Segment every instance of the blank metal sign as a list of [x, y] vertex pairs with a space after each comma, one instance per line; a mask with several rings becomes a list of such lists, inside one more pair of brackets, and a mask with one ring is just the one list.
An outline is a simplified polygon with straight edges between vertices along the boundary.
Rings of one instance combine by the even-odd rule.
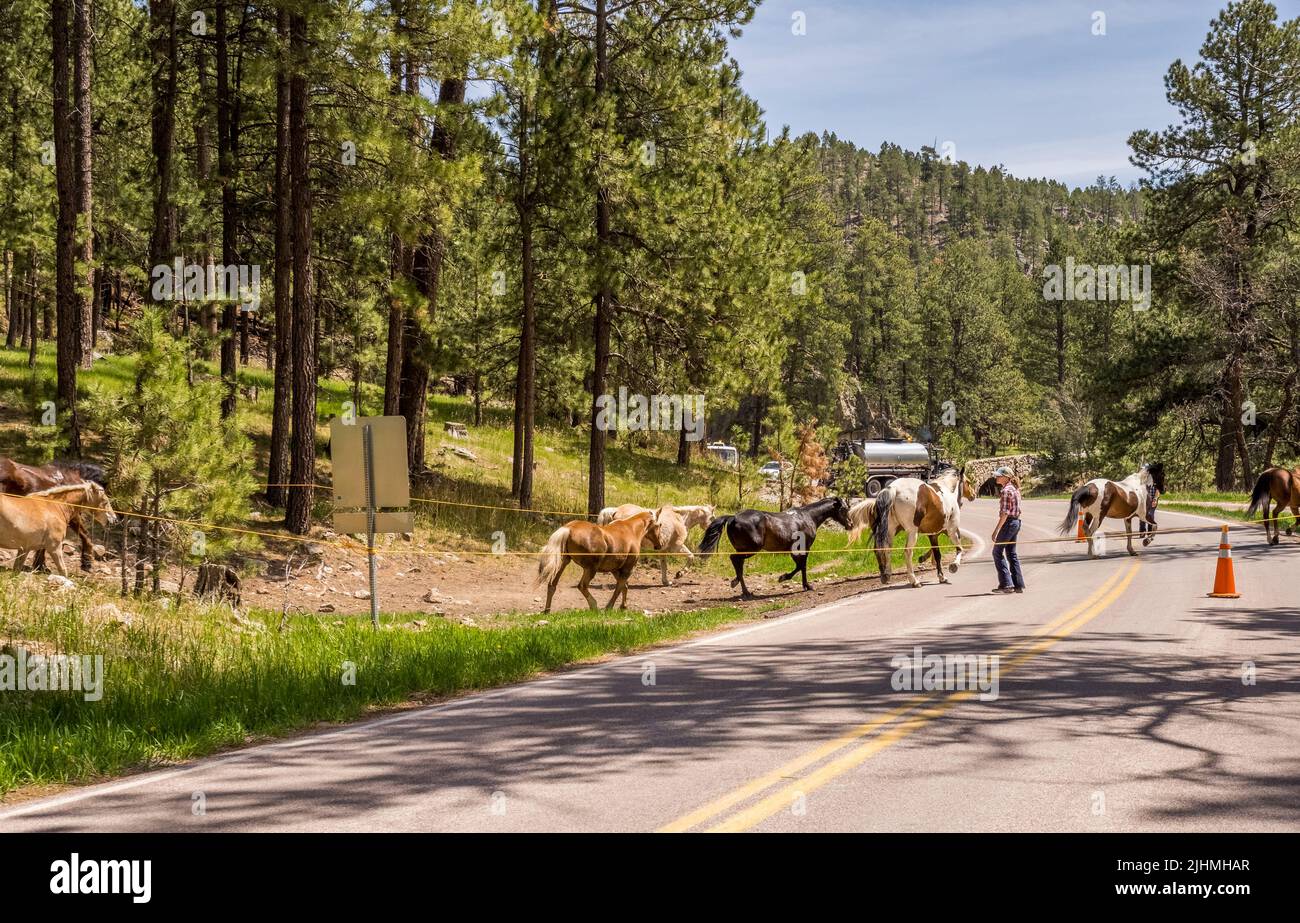
[[365, 486], [363, 448], [363, 427], [368, 424], [372, 431], [373, 477], [376, 509], [407, 508], [410, 504], [409, 472], [407, 462], [406, 422], [404, 416], [382, 416], [378, 417], [360, 417], [350, 424], [337, 417], [331, 421], [330, 430], [334, 501], [336, 509], [365, 508], [367, 503]]

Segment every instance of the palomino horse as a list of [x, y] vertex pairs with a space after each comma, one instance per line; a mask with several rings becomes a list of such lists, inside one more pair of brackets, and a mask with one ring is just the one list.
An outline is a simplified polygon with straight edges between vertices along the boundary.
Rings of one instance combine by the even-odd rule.
[[[661, 572], [662, 585], [671, 586], [667, 571], [667, 554], [685, 554], [688, 565], [694, 558], [694, 554], [685, 543], [691, 525], [705, 526], [713, 515], [714, 507], [705, 505], [697, 506], [675, 506], [666, 504], [654, 512], [658, 537], [658, 560]], [[629, 518], [640, 513], [649, 511], [634, 504], [625, 504], [615, 508], [606, 508], [600, 512], [599, 525]], [[685, 564], [672, 579], [680, 579], [685, 570]]]
[[[672, 505], [672, 509], [682, 520], [688, 531], [697, 526], [703, 528], [714, 518], [716, 508], [712, 505]], [[601, 510], [597, 519], [598, 524], [605, 525], [619, 519], [625, 519], [637, 513], [649, 511], [649, 509], [635, 504], [624, 504], [617, 507], [606, 507]]]
[[643, 540], [648, 537], [654, 548], [659, 548], [654, 514], [647, 511], [607, 525], [593, 524], [584, 520], [574, 520], [556, 530], [545, 545], [538, 563], [538, 583], [547, 582], [547, 597], [544, 613], [550, 611], [553, 597], [560, 577], [570, 560], [576, 560], [584, 570], [578, 586], [593, 611], [598, 609], [597, 602], [587, 588], [597, 572], [614, 573], [617, 583], [606, 609], [612, 609], [615, 601], [622, 594], [622, 608], [626, 609], [629, 578], [638, 560]]
[[[100, 466], [80, 461], [56, 461], [40, 466], [26, 465], [0, 456], [0, 492], [12, 495], [26, 495], [37, 491], [67, 484], [91, 482], [106, 488], [106, 474]], [[72, 518], [70, 525], [81, 541], [81, 569], [87, 571], [91, 569], [93, 543], [79, 516]], [[44, 551], [39, 551], [33, 566], [40, 567], [44, 559]]]
[[16, 550], [15, 569], [20, 569], [29, 551], [44, 551], [55, 572], [66, 576], [66, 566], [62, 551], [62, 545], [70, 523], [76, 520], [82, 510], [89, 510], [97, 521], [108, 524], [117, 520], [104, 489], [94, 482], [83, 482], [36, 491], [24, 496], [0, 495], [0, 547]]
[[[1264, 471], [1256, 481], [1247, 511], [1247, 516], [1252, 516], [1262, 507], [1267, 544], [1275, 545], [1280, 543], [1279, 520], [1283, 509], [1289, 507], [1294, 520], [1300, 521], [1300, 468], [1293, 470], [1277, 467], [1271, 467]], [[1292, 536], [1294, 525], [1289, 525], [1285, 531], [1288, 536]], [[1270, 500], [1276, 505], [1270, 515]]]
[[[1125, 524], [1128, 553], [1135, 557], [1138, 553], [1132, 544], [1132, 522], [1134, 518], [1146, 519], [1151, 488], [1164, 492], [1164, 476], [1163, 463], [1145, 463], [1140, 470], [1117, 482], [1102, 478], [1092, 479], [1073, 492], [1067, 514], [1060, 527], [1060, 533], [1064, 536], [1075, 531], [1080, 511], [1083, 515], [1090, 557], [1098, 557], [1095, 535], [1107, 518], [1122, 519]], [[1148, 545], [1154, 537], [1154, 528], [1143, 539], [1143, 545]]]
[[[913, 555], [918, 536], [924, 534], [928, 537], [931, 552], [941, 584], [948, 582], [942, 563], [938, 534], [945, 534], [954, 547], [955, 555], [948, 569], [956, 574], [962, 561], [963, 551], [960, 523], [960, 509], [965, 500], [974, 500], [977, 494], [963, 470], [947, 469], [928, 482], [913, 478], [897, 478], [875, 498], [874, 507], [869, 509], [872, 540], [882, 581], [887, 584], [892, 576], [891, 562], [894, 538], [901, 531], [906, 531], [906, 559], [908, 578], [914, 588], [922, 585], [915, 573]], [[863, 527], [857, 525], [850, 538], [855, 540]], [[860, 518], [868, 512], [865, 503], [857, 505], [862, 509]]]
[[833, 519], [847, 530], [850, 526], [847, 501], [839, 497], [829, 497], [782, 513], [773, 513], [749, 509], [730, 516], [718, 516], [708, 525], [700, 550], [701, 556], [707, 558], [716, 551], [724, 528], [734, 550], [730, 557], [736, 576], [730, 586], [741, 586], [741, 599], [753, 599], [744, 581], [744, 561], [757, 552], [790, 552], [795, 568], [777, 579], [784, 582], [800, 574], [804, 591], [811, 590], [807, 574], [807, 559], [819, 526], [828, 519]]

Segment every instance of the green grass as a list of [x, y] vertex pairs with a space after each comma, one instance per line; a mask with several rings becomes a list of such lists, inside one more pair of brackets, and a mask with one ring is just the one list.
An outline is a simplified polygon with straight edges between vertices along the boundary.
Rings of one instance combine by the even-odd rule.
[[[1179, 512], [1191, 513], [1217, 519], [1259, 523], [1260, 514], [1248, 515], [1245, 510], [1231, 509], [1218, 506], [1176, 501], [1170, 502], [1162, 501], [1160, 509], [1167, 509]], [[1282, 529], [1298, 525], [1295, 518], [1288, 512], [1279, 514], [1279, 524]]]

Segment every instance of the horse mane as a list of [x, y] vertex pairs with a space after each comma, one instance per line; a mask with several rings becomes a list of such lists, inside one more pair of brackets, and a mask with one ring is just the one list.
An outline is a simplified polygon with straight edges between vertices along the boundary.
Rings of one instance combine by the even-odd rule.
[[932, 484], [937, 483], [951, 482], [950, 486], [955, 489], [960, 485], [960, 473], [956, 467], [947, 467], [930, 479], [928, 483]]
[[86, 481], [69, 484], [58, 485], [28, 494], [29, 497], [50, 497], [78, 490], [83, 490], [89, 494], [102, 493], [104, 489], [94, 481]]
[[1144, 480], [1143, 475], [1147, 473], [1145, 466], [1129, 475], [1117, 483], [1124, 484], [1130, 484], [1130, 481], [1133, 486], [1143, 486]]
[[73, 473], [88, 481], [95, 483], [102, 488], [107, 489], [107, 473], [102, 466], [94, 463], [77, 460], [60, 460], [56, 459], [47, 466], [69, 473]]

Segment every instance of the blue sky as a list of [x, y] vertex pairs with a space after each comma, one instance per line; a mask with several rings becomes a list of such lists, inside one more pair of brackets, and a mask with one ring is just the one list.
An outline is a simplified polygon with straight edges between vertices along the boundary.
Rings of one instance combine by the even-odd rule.
[[[1136, 128], [1165, 128], [1177, 115], [1164, 98], [1163, 75], [1176, 58], [1193, 63], [1213, 18], [1227, 0], [803, 0], [765, 0], [742, 37], [730, 47], [743, 72], [742, 86], [762, 105], [772, 134], [788, 124], [795, 133], [827, 130], [874, 151], [886, 140], [915, 151], [925, 144], [952, 142], [956, 158], [989, 167], [1000, 163], [1018, 177], [1049, 177], [1073, 185], [1086, 185], [1101, 173], [1127, 183], [1141, 175], [1128, 161], [1127, 137]], [[1274, 0], [1282, 20], [1300, 16], [1300, 0]], [[1093, 35], [1094, 11], [1105, 12], [1105, 35]], [[792, 34], [795, 12], [806, 16], [806, 35]]]

